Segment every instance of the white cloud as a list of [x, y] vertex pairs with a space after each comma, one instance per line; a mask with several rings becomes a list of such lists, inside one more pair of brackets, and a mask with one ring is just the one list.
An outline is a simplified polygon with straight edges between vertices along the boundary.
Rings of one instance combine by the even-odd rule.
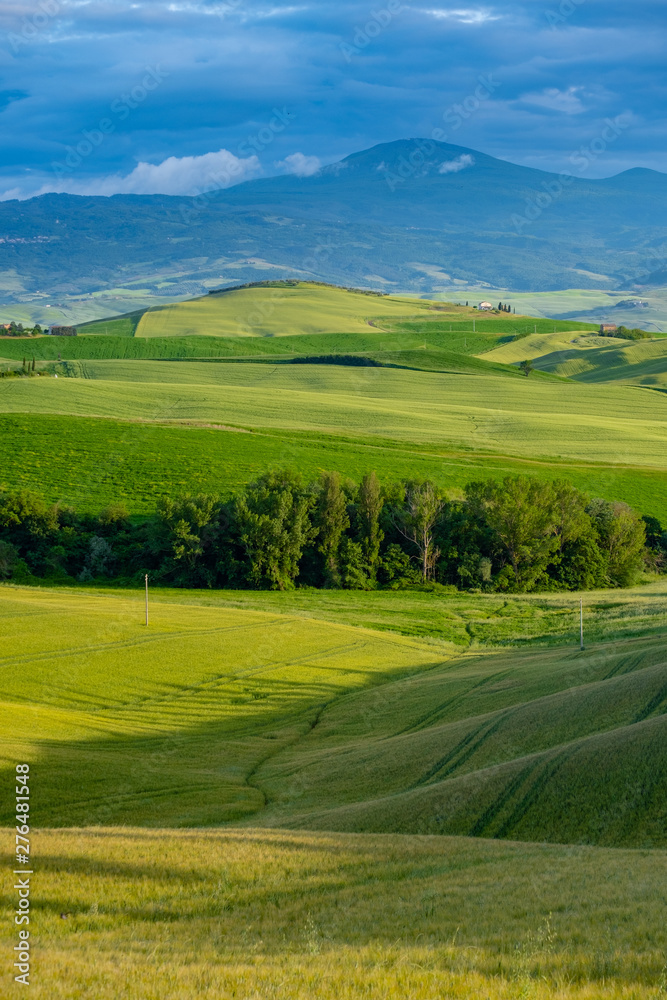
[[549, 88], [537, 93], [529, 93], [521, 96], [523, 102], [572, 115], [582, 113], [585, 108], [578, 95], [581, 88], [572, 86], [563, 92], [557, 88]]
[[421, 12], [437, 19], [444, 19], [455, 20], [461, 23], [468, 24], [479, 24], [500, 19], [501, 15], [493, 14], [490, 10], [481, 8], [475, 9], [441, 9], [422, 9]]
[[27, 198], [47, 193], [66, 193], [84, 195], [110, 196], [117, 194], [159, 194], [193, 196], [206, 191], [222, 189], [241, 182], [261, 169], [257, 156], [240, 159], [227, 150], [223, 149], [198, 156], [170, 157], [158, 164], [140, 162], [127, 176], [109, 175], [91, 179], [78, 178], [74, 167], [71, 176], [66, 175], [43, 183], [37, 190], [27, 190], [23, 187], [15, 187], [0, 195], [0, 201], [12, 198]]
[[320, 170], [322, 164], [319, 158], [315, 156], [309, 156], [300, 152], [296, 152], [289, 155], [282, 161], [275, 162], [275, 166], [297, 176], [302, 177], [312, 176]]
[[439, 168], [439, 173], [442, 174], [455, 173], [474, 165], [475, 161], [473, 156], [469, 154], [461, 154], [458, 158], [448, 161], [444, 161]]

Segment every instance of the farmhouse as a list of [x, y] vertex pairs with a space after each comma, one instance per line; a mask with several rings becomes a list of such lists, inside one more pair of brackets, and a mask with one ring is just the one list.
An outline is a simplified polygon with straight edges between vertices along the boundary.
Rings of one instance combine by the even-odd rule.
[[481, 311], [489, 311], [493, 310], [493, 304], [487, 301], [483, 301], [479, 303], [477, 308]]
[[51, 326], [50, 331], [51, 335], [56, 336], [77, 336], [77, 331], [75, 327], [67, 326]]
[[600, 334], [614, 332], [617, 330], [617, 325], [609, 323], [603, 323], [600, 325], [599, 332]]

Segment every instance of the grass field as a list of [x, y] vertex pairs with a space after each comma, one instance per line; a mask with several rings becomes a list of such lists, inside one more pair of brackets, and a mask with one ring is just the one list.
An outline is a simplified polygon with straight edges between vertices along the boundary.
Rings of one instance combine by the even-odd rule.
[[[144, 624], [143, 590], [0, 586], [0, 773], [10, 793], [1, 797], [0, 823], [13, 824], [13, 767], [30, 762], [34, 875], [34, 996], [51, 1000], [192, 1000], [434, 1000], [438, 997], [485, 1000], [659, 1000], [667, 994], [665, 878], [667, 866], [667, 579], [643, 587], [584, 594], [585, 648], [578, 649], [579, 595], [311, 590], [287, 592], [150, 590], [150, 626]], [[357, 480], [374, 468], [382, 481], [429, 476], [453, 496], [474, 478], [515, 473], [566, 478], [595, 496], [625, 500], [667, 522], [667, 415], [664, 396], [665, 342], [599, 341], [583, 325], [517, 316], [481, 316], [465, 309], [305, 285], [237, 291], [97, 323], [86, 337], [0, 341], [0, 368], [30, 356], [53, 377], [0, 380], [1, 488], [26, 487], [89, 512], [122, 500], [136, 517], [153, 510], [159, 497], [200, 490], [227, 496], [268, 468], [295, 467], [309, 479], [330, 468]], [[288, 363], [291, 357], [359, 354], [393, 368]], [[8, 953], [14, 945], [12, 889], [4, 888]], [[528, 357], [542, 370], [526, 378], [511, 366]]]
[[3, 460], [0, 472], [0, 489], [22, 488], [36, 490], [52, 501], [74, 506], [79, 510], [95, 513], [112, 503], [122, 502], [134, 516], [153, 513], [158, 498], [186, 492], [200, 492], [230, 496], [267, 469], [289, 467], [300, 470], [306, 478], [317, 478], [322, 471], [333, 470], [358, 482], [373, 468], [384, 483], [412, 477], [430, 478], [454, 496], [470, 481], [482, 478], [501, 478], [508, 474], [566, 478], [591, 495], [623, 500], [667, 523], [667, 478], [661, 468], [514, 458], [506, 455], [482, 454], [466, 450], [375, 439], [362, 440], [338, 435], [265, 429], [248, 433], [190, 424], [148, 422], [18, 413], [0, 415], [0, 433], [3, 443]]
[[81, 324], [77, 327], [78, 332], [87, 335], [100, 335], [108, 337], [134, 337], [138, 324], [146, 310], [142, 309], [114, 317]]
[[[285, 595], [155, 593], [149, 630], [142, 623], [141, 593], [1, 588], [3, 648], [9, 649], [1, 682], [3, 761], [28, 759], [41, 774], [34, 805], [43, 826], [131, 823], [153, 826], [215, 825], [229, 821], [389, 832], [448, 833], [626, 846], [666, 846], [665, 713], [666, 706], [664, 628], [667, 592], [663, 584], [637, 593], [587, 596], [587, 630], [593, 646], [582, 654], [573, 645], [577, 609], [571, 597], [516, 600], [469, 595], [404, 597], [400, 594], [339, 595], [333, 608], [314, 591], [298, 607]], [[527, 649], [502, 650], [503, 644], [522, 640]], [[594, 766], [596, 755], [606, 758], [604, 773]], [[631, 788], [642, 787], [641, 806]]]
[[[30, 994], [42, 1000], [94, 997], [98, 1000], [313, 1000], [433, 1000], [437, 997], [544, 1000], [657, 1000], [664, 995], [665, 907], [661, 885], [667, 875], [667, 853], [522, 844], [449, 838], [330, 834], [236, 829], [206, 833], [124, 828], [41, 832], [34, 840], [39, 859], [39, 902], [35, 932], [39, 942]], [[21, 985], [13, 983], [6, 997], [23, 996]], [[14, 945], [6, 920], [3, 927], [8, 949]]]
[[[499, 332], [514, 333], [533, 329], [540, 332], [571, 328], [567, 322], [512, 316], [502, 317], [477, 312], [470, 307], [438, 304], [426, 300], [396, 296], [371, 296], [333, 287], [302, 282], [294, 286], [259, 287], [234, 290], [149, 310], [141, 317], [134, 335], [139, 338], [195, 335], [243, 337], [270, 337], [303, 334], [367, 333], [369, 328], [405, 333], [445, 332], [468, 329], [472, 332], [474, 318], [476, 326]], [[575, 325], [584, 330], [588, 324]]]
[[[662, 889], [667, 867], [666, 654], [667, 582], [585, 596], [586, 650], [579, 652], [577, 595], [503, 596], [412, 592], [152, 592], [149, 629], [143, 623], [143, 591], [0, 587], [0, 761], [7, 787], [17, 760], [30, 762], [34, 868], [32, 994], [51, 1000], [237, 998], [432, 1000], [436, 996], [493, 1000], [659, 1000], [665, 989], [666, 908]], [[9, 918], [2, 935], [9, 950], [15, 943]], [[2, 824], [11, 823], [9, 796], [3, 796]], [[6, 888], [2, 903], [10, 917], [14, 898]]]
[[3, 380], [0, 384], [0, 410], [6, 413], [46, 413], [156, 420], [173, 419], [223, 423], [246, 427], [284, 429], [464, 447], [470, 451], [498, 452], [523, 457], [569, 459], [662, 467], [667, 425], [667, 412], [661, 396], [638, 388], [474, 376], [318, 365], [221, 365], [169, 362], [110, 362], [86, 362], [79, 378]]
[[[60, 377], [0, 381], [0, 409], [4, 447], [0, 486], [39, 489], [51, 498], [93, 510], [120, 499], [138, 516], [153, 508], [156, 497], [193, 488], [228, 495], [267, 469], [291, 464], [312, 477], [329, 467], [357, 480], [373, 467], [383, 479], [425, 475], [455, 493], [474, 478], [525, 472], [539, 476], [562, 475], [595, 495], [626, 502], [667, 521], [664, 398], [645, 389], [660, 388], [667, 363], [663, 340], [632, 344], [604, 342], [567, 322], [512, 315], [481, 314], [469, 308], [419, 300], [371, 296], [302, 283], [296, 287], [263, 287], [213, 295], [155, 312], [136, 312], [95, 327], [95, 336], [0, 340], [0, 367], [35, 357], [38, 369]], [[357, 354], [389, 368], [288, 363], [291, 359]], [[532, 357], [537, 370], [526, 380], [515, 365]], [[152, 323], [151, 336], [129, 335], [136, 323]], [[243, 325], [253, 310], [261, 320], [260, 329]], [[160, 335], [157, 321], [168, 314], [172, 325]]]
[[[51, 1000], [237, 998], [432, 1000], [436, 996], [493, 1000], [659, 1000], [665, 990], [665, 748], [667, 584], [586, 596], [587, 650], [576, 649], [577, 609], [574, 595], [497, 596], [335, 592], [155, 592], [148, 630], [142, 624], [143, 594], [131, 591], [0, 587], [2, 773], [7, 784], [17, 760], [30, 762], [35, 883], [31, 931], [34, 943], [32, 994]], [[9, 918], [2, 935], [9, 950], [15, 942]], [[12, 915], [12, 891], [4, 890], [3, 907]], [[13, 983], [4, 995], [21, 996]]]
[[135, 333], [136, 337], [205, 335], [222, 336], [276, 336], [299, 333], [305, 334], [347, 332], [364, 332], [374, 325], [373, 320], [428, 313], [431, 303], [410, 298], [370, 296], [335, 288], [299, 282], [295, 287], [284, 286], [241, 289], [218, 295], [212, 295], [148, 311], [142, 316]]
[[501, 345], [483, 355], [484, 360], [511, 365], [527, 357], [537, 369], [586, 383], [622, 383], [667, 389], [667, 339], [663, 338], [639, 341], [627, 341], [615, 338], [601, 338], [589, 335], [556, 333], [551, 335], [533, 335], [518, 341]]

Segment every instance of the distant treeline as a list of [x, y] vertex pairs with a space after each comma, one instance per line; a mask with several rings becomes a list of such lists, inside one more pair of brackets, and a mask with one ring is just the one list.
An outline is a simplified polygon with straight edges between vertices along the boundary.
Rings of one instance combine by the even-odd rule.
[[8, 337], [23, 337], [40, 336], [47, 331], [38, 324], [32, 327], [28, 327], [24, 328], [23, 324], [12, 321], [8, 324], [0, 324], [0, 336]]
[[219, 295], [235, 291], [252, 288], [282, 288], [297, 287], [303, 284], [320, 287], [337, 289], [359, 294], [384, 297], [390, 293], [369, 289], [362, 289], [357, 287], [341, 286], [326, 282], [309, 280], [305, 282], [299, 279], [272, 279], [263, 281], [251, 282], [209, 290], [208, 295]]
[[613, 338], [633, 340], [651, 339], [651, 334], [639, 328], [635, 328], [629, 329], [622, 325], [611, 331], [600, 330], [599, 336]]
[[297, 474], [286, 470], [263, 474], [240, 495], [224, 500], [208, 494], [161, 500], [153, 517], [135, 524], [121, 505], [111, 506], [95, 516], [80, 515], [70, 507], [50, 504], [38, 495], [24, 491], [0, 494], [0, 577], [18, 582], [116, 580], [123, 583], [139, 582], [148, 572], [153, 582], [180, 587], [290, 589], [296, 586], [359, 589], [420, 587], [515, 592], [586, 589], [632, 585], [645, 569], [662, 571], [667, 555], [667, 533], [654, 517], [641, 517], [625, 503], [589, 498], [565, 480], [545, 482], [521, 476], [469, 484], [460, 499], [448, 499], [431, 481], [404, 481], [381, 486], [374, 472], [365, 476], [359, 485], [328, 472], [314, 482], [303, 482]]

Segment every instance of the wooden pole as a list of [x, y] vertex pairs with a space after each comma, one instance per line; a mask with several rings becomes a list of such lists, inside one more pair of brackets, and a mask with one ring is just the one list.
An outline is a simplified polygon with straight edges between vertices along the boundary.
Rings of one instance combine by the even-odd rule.
[[580, 649], [583, 650], [584, 648], [583, 617], [583, 598], [580, 598]]
[[147, 627], [149, 623], [148, 616], [148, 574], [145, 574], [145, 624]]

